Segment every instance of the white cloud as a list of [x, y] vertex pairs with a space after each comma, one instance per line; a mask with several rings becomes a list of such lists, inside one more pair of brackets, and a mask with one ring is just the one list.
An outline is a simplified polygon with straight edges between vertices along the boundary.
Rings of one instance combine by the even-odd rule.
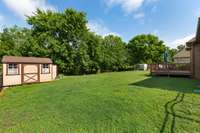
[[186, 44], [186, 42], [193, 38], [194, 36], [195, 38], [195, 34], [191, 34], [191, 35], [186, 36], [182, 38], [177, 39], [173, 41], [170, 43], [169, 44], [170, 47], [175, 48], [179, 45], [182, 44]]
[[33, 15], [33, 13], [37, 10], [35, 9], [39, 8], [43, 10], [55, 10], [55, 8], [51, 5], [47, 4], [46, 0], [3, 0], [4, 4], [17, 15], [24, 19], [25, 17], [25, 15]]
[[118, 34], [114, 32], [113, 32], [102, 23], [104, 22], [98, 21], [89, 21], [88, 25], [87, 23], [87, 27], [88, 27], [90, 31], [94, 32], [99, 35], [105, 36], [110, 35], [115, 35], [119, 36], [119, 34]]
[[146, 16], [145, 15], [142, 11], [141, 13], [138, 13], [134, 15], [134, 19], [142, 19]]
[[130, 13], [136, 10], [140, 7], [141, 7], [144, 1], [145, 0], [106, 0], [106, 2], [107, 6], [111, 7], [115, 5], [120, 5], [123, 10], [127, 13]]
[[148, 3], [156, 2], [159, 0], [104, 0], [107, 6], [110, 7], [117, 6], [115, 5], [121, 6], [121, 7], [126, 14], [129, 14], [133, 12], [138, 10], [145, 2]]
[[148, 3], [157, 2], [159, 0], [146, 0]]

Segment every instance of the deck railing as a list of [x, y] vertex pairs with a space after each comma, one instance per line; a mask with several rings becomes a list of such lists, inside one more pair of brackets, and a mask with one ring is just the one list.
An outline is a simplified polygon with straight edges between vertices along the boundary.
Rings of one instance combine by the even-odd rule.
[[164, 64], [154, 64], [150, 65], [150, 67], [151, 73], [158, 72], [186, 72], [184, 71], [188, 72], [191, 72], [191, 65], [190, 63], [176, 64], [166, 64], [162, 63]]

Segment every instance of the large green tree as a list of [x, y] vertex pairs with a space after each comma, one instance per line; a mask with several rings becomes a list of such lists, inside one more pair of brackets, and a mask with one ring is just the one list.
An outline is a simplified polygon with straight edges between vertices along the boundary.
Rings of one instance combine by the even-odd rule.
[[103, 43], [102, 56], [102, 61], [101, 65], [103, 70], [114, 70], [114, 71], [123, 69], [127, 64], [127, 52], [126, 45], [122, 40], [120, 37], [112, 35], [107, 35], [109, 36], [104, 37]]
[[74, 74], [76, 74], [80, 72], [78, 71], [80, 65], [86, 65], [85, 60], [87, 60], [87, 58], [86, 57], [82, 57], [84, 53], [83, 52], [87, 53], [82, 49], [86, 49], [86, 47], [83, 41], [84, 41], [85, 33], [89, 32], [86, 25], [87, 21], [85, 13], [81, 12], [78, 12], [73, 9], [67, 9], [63, 12], [58, 12], [46, 11], [46, 12], [39, 10], [38, 9], [34, 16], [32, 16], [28, 17], [28, 22], [32, 27], [32, 35], [40, 46], [41, 55], [44, 56], [51, 57], [53, 60], [59, 67], [60, 72]]
[[180, 45], [178, 45], [177, 48], [177, 52], [179, 52], [186, 48], [186, 46], [182, 44]]
[[178, 53], [178, 49], [167, 47], [166, 46], [166, 50], [168, 54], [168, 60], [170, 63], [174, 62], [174, 61], [173, 57]]
[[163, 56], [162, 56], [166, 49], [163, 41], [159, 40], [159, 38], [154, 35], [148, 34], [149, 35], [141, 34], [143, 35], [139, 35], [130, 40], [127, 47], [128, 47], [129, 57], [130, 57], [129, 59], [131, 64], [144, 63], [158, 63], [162, 61], [163, 60]]
[[89, 64], [89, 66], [87, 70], [89, 70], [86, 72], [90, 73], [94, 73], [98, 72], [101, 68], [101, 64], [103, 57], [102, 53], [103, 47], [103, 38], [101, 36], [94, 34], [96, 33], [88, 32], [86, 35], [85, 42], [87, 46], [87, 53], [90, 59]]
[[0, 33], [0, 58], [5, 55], [12, 55], [16, 56], [23, 55], [22, 53], [23, 51], [21, 50], [23, 46], [27, 43], [28, 37], [30, 37], [30, 32], [31, 32], [30, 30], [26, 28], [22, 28], [15, 26], [14, 27], [8, 28], [3, 29], [3, 31], [4, 32]]

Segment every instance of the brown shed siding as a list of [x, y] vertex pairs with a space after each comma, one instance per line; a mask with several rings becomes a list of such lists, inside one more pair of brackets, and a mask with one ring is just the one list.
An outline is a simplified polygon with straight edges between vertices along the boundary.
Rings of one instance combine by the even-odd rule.
[[191, 60], [191, 71], [193, 78], [194, 76], [194, 47], [193, 44], [190, 48]]
[[197, 44], [193, 45], [193, 74], [194, 78], [200, 79], [200, 44]]

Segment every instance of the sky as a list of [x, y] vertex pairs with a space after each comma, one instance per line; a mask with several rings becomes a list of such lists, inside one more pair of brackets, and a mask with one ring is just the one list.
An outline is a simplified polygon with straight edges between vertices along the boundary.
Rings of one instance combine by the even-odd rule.
[[184, 43], [190, 39], [195, 36], [197, 25], [198, 17], [200, 17], [200, 0], [0, 0], [0, 27], [1, 31], [4, 27], [9, 27], [15, 25], [26, 27], [30, 27], [26, 22], [26, 15], [33, 15], [34, 11], [38, 8], [45, 10], [49, 9], [50, 10], [62, 12], [65, 8], [73, 8], [79, 11], [84, 11], [87, 15], [88, 23], [87, 25], [89, 29], [97, 34], [104, 36], [111, 34], [121, 36], [124, 41], [127, 42], [136, 35], [141, 34], [155, 34], [169, 46], [173, 48], [180, 44]]

